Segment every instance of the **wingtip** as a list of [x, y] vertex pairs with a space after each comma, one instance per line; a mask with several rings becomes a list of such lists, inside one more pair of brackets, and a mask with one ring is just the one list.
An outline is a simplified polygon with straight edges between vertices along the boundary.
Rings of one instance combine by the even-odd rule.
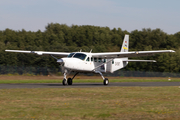
[[11, 50], [5, 50], [5, 52], [9, 52]]

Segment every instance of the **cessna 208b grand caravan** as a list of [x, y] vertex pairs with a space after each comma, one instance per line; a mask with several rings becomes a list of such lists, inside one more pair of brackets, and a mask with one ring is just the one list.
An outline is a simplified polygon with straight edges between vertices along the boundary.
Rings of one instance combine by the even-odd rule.
[[[108, 78], [104, 78], [102, 73], [104, 73], [108, 72], [113, 73], [113, 72], [123, 68], [126, 66], [127, 66], [128, 62], [157, 62], [154, 60], [131, 60], [127, 59], [130, 57], [149, 56], [159, 53], [161, 53], [176, 52], [172, 50], [166, 50], [146, 51], [134, 51], [128, 52], [129, 46], [129, 35], [125, 35], [123, 42], [122, 47], [120, 52], [107, 52], [103, 53], [79, 52], [68, 53], [62, 52], [51, 52], [37, 51], [33, 51], [13, 50], [4, 50], [7, 52], [13, 52], [26, 53], [30, 53], [40, 55], [50, 55], [55, 58], [60, 65], [64, 74], [64, 78], [62, 82], [63, 85], [72, 85], [74, 77], [80, 72], [89, 72], [98, 73], [102, 76], [104, 85], [108, 85], [110, 83], [109, 82]], [[68, 79], [65, 77], [73, 71], [77, 73], [71, 78], [68, 78]], [[58, 56], [62, 59], [57, 59], [54, 55]]]

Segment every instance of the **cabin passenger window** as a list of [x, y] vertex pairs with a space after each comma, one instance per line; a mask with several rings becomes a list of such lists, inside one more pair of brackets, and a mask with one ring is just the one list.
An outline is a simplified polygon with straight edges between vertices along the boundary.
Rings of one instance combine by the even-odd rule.
[[114, 58], [112, 61], [112, 64], [114, 64]]
[[106, 59], [102, 59], [102, 62], [105, 63], [106, 61]]
[[101, 62], [102, 61], [101, 58], [98, 58], [98, 62]]
[[97, 62], [97, 58], [94, 58], [94, 61]]

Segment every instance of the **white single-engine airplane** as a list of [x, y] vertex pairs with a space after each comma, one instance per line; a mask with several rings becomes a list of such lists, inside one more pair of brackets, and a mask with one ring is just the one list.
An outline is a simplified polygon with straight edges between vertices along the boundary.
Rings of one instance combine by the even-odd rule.
[[[107, 52], [103, 53], [79, 52], [68, 53], [62, 52], [52, 52], [36, 51], [32, 51], [12, 50], [4, 50], [7, 52], [12, 52], [27, 53], [31, 53], [39, 55], [50, 55], [55, 58], [60, 65], [64, 74], [64, 78], [62, 82], [63, 85], [72, 85], [74, 77], [80, 72], [89, 72], [98, 73], [102, 76], [104, 85], [108, 85], [110, 83], [109, 82], [108, 78], [104, 78], [102, 74], [108, 72], [113, 73], [113, 72], [123, 68], [129, 63], [127, 62], [157, 62], [154, 60], [130, 60], [127, 58], [132, 57], [147, 56], [151, 56], [158, 53], [161, 53], [176, 52], [172, 50], [166, 50], [146, 51], [134, 51], [128, 52], [129, 46], [129, 35], [125, 35], [124, 41], [123, 42], [122, 47], [120, 52]], [[73, 71], [77, 73], [71, 78], [68, 78], [67, 80], [66, 76]], [[56, 55], [61, 57], [61, 59], [57, 59], [52, 55]]]

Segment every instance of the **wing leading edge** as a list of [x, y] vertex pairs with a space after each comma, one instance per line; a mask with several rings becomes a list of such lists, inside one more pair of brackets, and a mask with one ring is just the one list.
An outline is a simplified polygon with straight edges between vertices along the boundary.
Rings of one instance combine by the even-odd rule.
[[154, 51], [139, 51], [125, 52], [114, 52], [100, 53], [92, 53], [93, 58], [94, 57], [105, 58], [123, 58], [127, 57], [129, 58], [136, 57], [147, 56], [151, 56], [155, 54], [162, 53], [167, 53], [176, 52], [172, 50], [156, 50]]
[[28, 53], [40, 55], [55, 55], [59, 56], [64, 57], [68, 56], [70, 53], [62, 52], [52, 52], [38, 51], [30, 51], [16, 50], [4, 50], [7, 52], [13, 52], [24, 53]]

